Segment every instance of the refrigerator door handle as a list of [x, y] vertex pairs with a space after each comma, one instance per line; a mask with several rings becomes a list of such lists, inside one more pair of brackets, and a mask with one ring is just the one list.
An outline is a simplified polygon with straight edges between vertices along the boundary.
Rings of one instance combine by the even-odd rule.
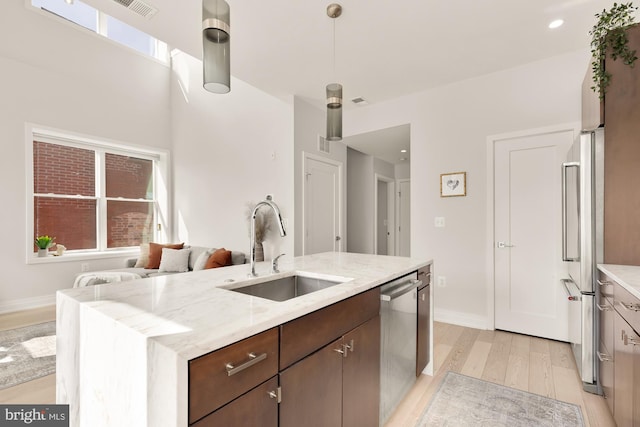
[[579, 261], [579, 258], [569, 258], [567, 252], [568, 252], [567, 247], [568, 243], [567, 240], [568, 219], [567, 204], [567, 172], [569, 168], [574, 168], [578, 169], [580, 165], [578, 162], [567, 162], [562, 164], [562, 236], [562, 260], [572, 262]]
[[563, 284], [569, 301], [581, 301], [581, 297], [580, 294], [576, 295], [573, 295], [569, 289], [569, 285], [570, 283], [575, 285], [571, 279], [561, 279], [562, 284]]

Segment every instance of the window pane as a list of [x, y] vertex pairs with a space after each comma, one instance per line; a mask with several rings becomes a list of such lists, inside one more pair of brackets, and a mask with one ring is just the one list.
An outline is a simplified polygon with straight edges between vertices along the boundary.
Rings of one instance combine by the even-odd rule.
[[95, 151], [35, 141], [33, 142], [34, 193], [47, 194], [95, 196]]
[[106, 171], [106, 197], [119, 197], [131, 199], [140, 199], [153, 200], [153, 161], [145, 159], [106, 153], [105, 157]]
[[95, 32], [97, 32], [97, 10], [94, 8], [76, 0], [72, 4], [68, 4], [65, 0], [32, 0], [32, 5], [55, 14]]
[[148, 55], [154, 57], [156, 56], [155, 47], [155, 39], [149, 35], [110, 16], [107, 16], [107, 37], [110, 39]]
[[[34, 237], [42, 235], [48, 235], [56, 238], [55, 242], [64, 245], [68, 250], [97, 249], [96, 232], [96, 200], [67, 199], [44, 197], [35, 197], [34, 204]], [[37, 249], [34, 244], [34, 251]]]
[[107, 247], [112, 248], [138, 246], [142, 243], [147, 243], [154, 240], [154, 227], [153, 202], [145, 202], [113, 201], [111, 200], [107, 202]]

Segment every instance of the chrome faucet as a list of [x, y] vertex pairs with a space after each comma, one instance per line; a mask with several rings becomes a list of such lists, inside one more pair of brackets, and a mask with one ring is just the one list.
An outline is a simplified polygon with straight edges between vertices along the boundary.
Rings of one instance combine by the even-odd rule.
[[279, 273], [278, 264], [279, 258], [280, 258], [286, 254], [283, 253], [279, 255], [272, 260], [272, 266], [271, 273]]
[[251, 272], [249, 273], [249, 277], [257, 277], [255, 270], [255, 224], [256, 214], [259, 208], [265, 205], [270, 206], [273, 210], [276, 216], [280, 234], [282, 237], [286, 236], [286, 232], [282, 218], [278, 207], [272, 200], [271, 196], [267, 196], [265, 200], [258, 203], [255, 207], [251, 215], [250, 245], [250, 260]]

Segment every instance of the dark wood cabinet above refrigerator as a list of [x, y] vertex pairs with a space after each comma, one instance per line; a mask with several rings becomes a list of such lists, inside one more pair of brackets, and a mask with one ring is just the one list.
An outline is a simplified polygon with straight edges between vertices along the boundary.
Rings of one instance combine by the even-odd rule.
[[[583, 130], [591, 129], [604, 125], [605, 129], [604, 184], [604, 264], [640, 265], [640, 70], [640, 62], [631, 67], [618, 60], [606, 58], [605, 68], [612, 76], [603, 102], [600, 102], [598, 95], [589, 88], [594, 85], [591, 79], [591, 65], [583, 83], [582, 102]], [[630, 48], [640, 52], [640, 25], [634, 25], [627, 30]]]

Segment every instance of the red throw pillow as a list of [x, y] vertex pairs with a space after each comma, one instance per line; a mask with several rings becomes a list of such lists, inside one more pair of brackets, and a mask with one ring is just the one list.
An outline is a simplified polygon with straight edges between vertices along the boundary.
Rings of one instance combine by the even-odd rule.
[[145, 268], [148, 269], [158, 269], [160, 265], [162, 253], [162, 248], [177, 249], [183, 249], [184, 243], [174, 244], [165, 244], [149, 243], [149, 260]]
[[221, 267], [228, 266], [232, 265], [232, 253], [224, 248], [220, 248], [215, 251], [208, 259], [205, 265], [204, 269], [218, 268]]

